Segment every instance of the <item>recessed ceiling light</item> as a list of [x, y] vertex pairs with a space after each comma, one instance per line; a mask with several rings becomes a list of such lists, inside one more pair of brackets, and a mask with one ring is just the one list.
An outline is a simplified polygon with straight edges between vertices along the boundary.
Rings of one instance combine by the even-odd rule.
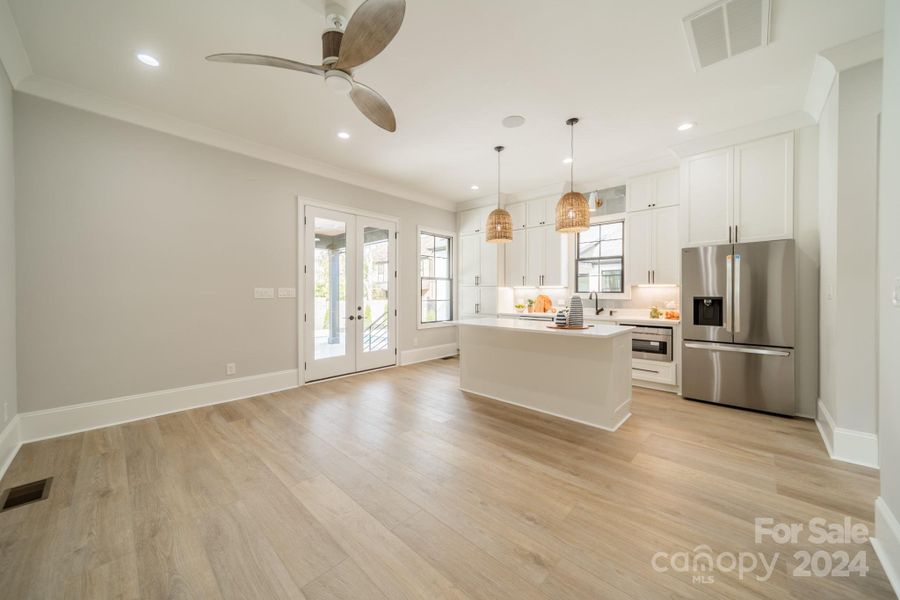
[[518, 115], [512, 115], [505, 117], [502, 121], [503, 126], [509, 128], [517, 128], [522, 126], [525, 122], [525, 117]]
[[477, 185], [473, 185], [469, 188], [473, 191], [477, 191], [481, 188]]
[[349, 133], [345, 131], [338, 131], [337, 136], [341, 139], [346, 140], [351, 138], [349, 137], [351, 137]]
[[158, 59], [151, 55], [143, 53], [139, 53], [135, 56], [140, 62], [148, 66], [155, 67], [159, 67], [160, 63]]
[[562, 162], [565, 164], [570, 164], [573, 162], [573, 158], [571, 157], [565, 157]]
[[678, 131], [686, 131], [694, 127], [695, 123], [690, 122], [687, 122], [683, 123], [677, 127]]

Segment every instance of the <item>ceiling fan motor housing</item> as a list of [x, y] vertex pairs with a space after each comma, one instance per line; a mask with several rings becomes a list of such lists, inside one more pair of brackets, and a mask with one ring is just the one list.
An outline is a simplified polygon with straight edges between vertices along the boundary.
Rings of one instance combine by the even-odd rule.
[[342, 40], [344, 33], [339, 29], [328, 29], [323, 33], [322, 38], [323, 59], [322, 64], [327, 67], [337, 62], [339, 55]]

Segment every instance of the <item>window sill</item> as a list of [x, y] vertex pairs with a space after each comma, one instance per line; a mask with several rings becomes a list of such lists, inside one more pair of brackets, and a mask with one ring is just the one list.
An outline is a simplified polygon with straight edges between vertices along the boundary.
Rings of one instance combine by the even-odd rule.
[[417, 325], [417, 330], [434, 329], [452, 327], [457, 326], [452, 322], [443, 322], [427, 323], [423, 323], [419, 322]]

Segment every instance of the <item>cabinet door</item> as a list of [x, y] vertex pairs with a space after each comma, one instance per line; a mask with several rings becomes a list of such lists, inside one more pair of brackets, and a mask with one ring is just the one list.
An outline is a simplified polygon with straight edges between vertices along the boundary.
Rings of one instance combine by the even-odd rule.
[[626, 242], [627, 246], [628, 273], [627, 278], [628, 285], [639, 285], [651, 283], [652, 259], [653, 211], [641, 211], [628, 215], [627, 222]]
[[568, 251], [569, 235], [556, 232], [554, 226], [550, 225], [544, 227], [545, 250], [543, 280], [543, 286], [555, 286], [559, 287], [567, 285], [568, 265]]
[[734, 154], [734, 223], [736, 227], [736, 242], [747, 242], [793, 238], [793, 132], [736, 146]]
[[505, 285], [512, 287], [525, 285], [526, 275], [526, 230], [522, 229], [514, 229], [512, 233], [512, 242], [505, 245]]
[[526, 258], [526, 285], [534, 287], [541, 285], [541, 277], [544, 273], [545, 251], [545, 241], [546, 237], [544, 228], [538, 227], [536, 228], [530, 228], [526, 230], [526, 250], [525, 254]]
[[458, 226], [459, 234], [462, 235], [476, 233], [477, 225], [478, 209], [473, 209], [460, 212], [458, 219], [459, 223]]
[[461, 285], [459, 288], [459, 302], [458, 313], [461, 318], [470, 318], [476, 315], [476, 306], [478, 302], [478, 290], [475, 286], [467, 285]]
[[626, 184], [626, 204], [628, 212], [647, 210], [653, 206], [656, 187], [655, 184], [655, 177], [652, 175], [631, 179]]
[[545, 221], [545, 213], [546, 201], [543, 199], [538, 199], [536, 200], [531, 200], [526, 203], [526, 223], [527, 227], [537, 227], [543, 225]]
[[671, 206], [675, 206], [679, 204], [680, 185], [679, 169], [671, 169], [657, 174], [654, 181], [655, 193], [653, 202], [654, 208], [659, 208]]
[[481, 266], [480, 262], [481, 234], [472, 234], [460, 236], [459, 271], [459, 279], [461, 285], [476, 285]]
[[681, 256], [678, 231], [679, 215], [679, 207], [672, 206], [664, 208], [658, 208], [653, 210], [652, 261], [652, 269], [653, 273], [652, 280], [653, 284], [680, 284], [680, 262]]
[[733, 220], [733, 150], [728, 148], [686, 158], [681, 163], [681, 237], [684, 246], [692, 246], [729, 243], [729, 239]]
[[478, 286], [497, 286], [499, 283], [499, 248], [500, 244], [485, 241], [482, 235], [478, 236], [480, 247], [480, 262]]
[[548, 198], [544, 201], [545, 207], [544, 224], [549, 225], [555, 225], [556, 221], [556, 207], [559, 201], [559, 197], [555, 196]]
[[494, 287], [480, 287], [478, 290], [478, 316], [496, 316], [498, 311], [498, 288]]
[[512, 226], [514, 230], [519, 229], [524, 229], [527, 225], [527, 214], [526, 203], [521, 202], [519, 203], [512, 204], [506, 207], [507, 211], [510, 213], [512, 220]]

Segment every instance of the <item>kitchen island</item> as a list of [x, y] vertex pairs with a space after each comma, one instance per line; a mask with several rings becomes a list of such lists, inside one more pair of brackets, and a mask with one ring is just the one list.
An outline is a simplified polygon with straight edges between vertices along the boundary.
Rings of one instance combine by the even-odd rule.
[[631, 391], [631, 332], [634, 328], [597, 323], [585, 330], [557, 330], [549, 328], [546, 322], [499, 318], [480, 318], [456, 321], [459, 331], [460, 365], [460, 388], [465, 391], [614, 432], [630, 415]]

